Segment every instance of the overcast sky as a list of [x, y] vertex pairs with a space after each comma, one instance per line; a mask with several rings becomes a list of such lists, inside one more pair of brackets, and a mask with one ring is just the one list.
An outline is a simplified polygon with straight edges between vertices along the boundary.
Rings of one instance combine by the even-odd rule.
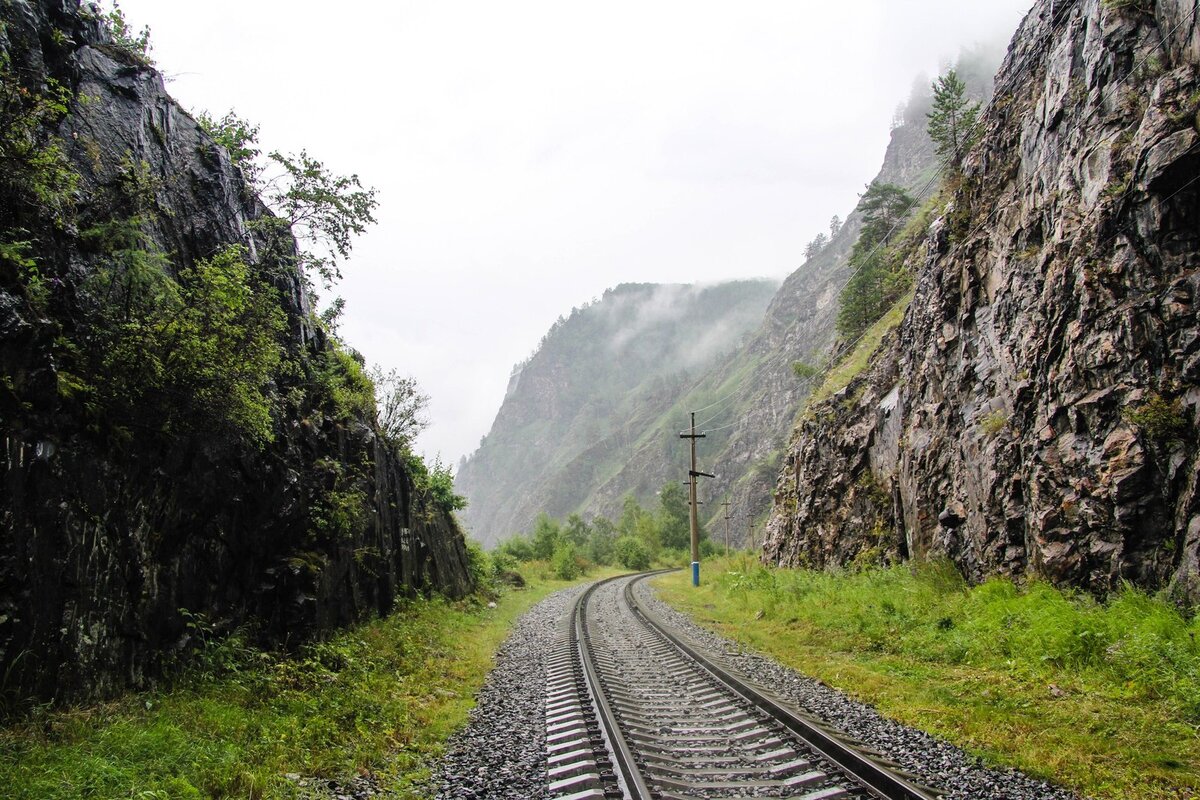
[[120, 4], [133, 26], [151, 25], [154, 57], [183, 106], [220, 115], [231, 109], [260, 125], [263, 149], [307, 150], [338, 172], [357, 174], [380, 192], [379, 224], [357, 242], [338, 292], [348, 301], [342, 335], [370, 361], [414, 375], [431, 397], [432, 424], [417, 448], [454, 462], [477, 445], [498, 411], [512, 365], [529, 355], [555, 319], [620, 282], [701, 282], [752, 276], [782, 277], [800, 265], [802, 248], [836, 213], [844, 217], [881, 162], [893, 113], [920, 72], [932, 75], [964, 45], [1010, 35], [1032, 0], [847, 0], [837, 3], [770, 0], [733, 2], [421, 0], [417, 2], [213, 0], [200, 3], [124, 0]]

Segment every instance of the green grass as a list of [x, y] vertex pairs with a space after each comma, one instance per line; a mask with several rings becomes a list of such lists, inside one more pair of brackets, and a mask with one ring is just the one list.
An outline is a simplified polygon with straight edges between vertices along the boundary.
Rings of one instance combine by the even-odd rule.
[[111, 703], [42, 713], [0, 730], [0, 783], [6, 798], [130, 798], [140, 800], [187, 798], [296, 798], [301, 789], [285, 773], [333, 779], [371, 772], [405, 796], [415, 796], [427, 762], [442, 752], [446, 738], [463, 723], [498, 648], [518, 616], [538, 600], [569, 583], [550, 579], [544, 564], [526, 567], [527, 588], [502, 593], [494, 610], [478, 599], [455, 603], [439, 599], [407, 601], [392, 615], [345, 632], [328, 642], [307, 647], [290, 656], [260, 652], [230, 640], [207, 651], [202, 662], [168, 690], [126, 696]]
[[805, 410], [812, 408], [821, 401], [844, 388], [870, 364], [871, 359], [886, 333], [900, 324], [914, 293], [910, 291], [898, 300], [889, 310], [864, 333], [853, 351], [832, 368], [820, 386], [812, 395]]
[[693, 589], [686, 575], [672, 574], [657, 580], [665, 600], [717, 631], [877, 707], [884, 715], [929, 731], [969, 750], [992, 764], [1019, 768], [1098, 799], [1177, 800], [1200, 797], [1200, 621], [1166, 602], [1127, 588], [1103, 603], [1035, 581], [1022, 588], [1000, 578], [969, 588], [949, 565], [929, 565], [837, 573], [764, 569], [744, 555], [705, 564], [703, 586]]

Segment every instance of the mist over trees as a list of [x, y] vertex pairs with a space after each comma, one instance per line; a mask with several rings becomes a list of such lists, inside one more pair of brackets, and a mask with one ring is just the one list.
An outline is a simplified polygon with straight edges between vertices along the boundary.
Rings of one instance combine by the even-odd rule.
[[[618, 565], [628, 569], [646, 569], [653, 563], [685, 563], [690, 560], [690, 525], [687, 490], [679, 482], [668, 482], [658, 491], [658, 508], [644, 509], [633, 495], [625, 496], [620, 517], [615, 523], [604, 516], [597, 516], [588, 522], [578, 514], [570, 514], [561, 522], [544, 513], [540, 514], [529, 532], [517, 534], [502, 541], [495, 550], [498, 557], [509, 557], [522, 562], [535, 560], [548, 561], [556, 575], [565, 579], [576, 576], [593, 565]], [[713, 546], [702, 524], [699, 530], [702, 554], [711, 555]]]

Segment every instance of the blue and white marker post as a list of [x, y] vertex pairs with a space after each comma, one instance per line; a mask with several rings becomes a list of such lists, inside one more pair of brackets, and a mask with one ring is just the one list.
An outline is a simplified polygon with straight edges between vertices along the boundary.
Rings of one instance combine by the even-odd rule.
[[692, 580], [693, 586], [699, 586], [700, 565], [697, 504], [698, 500], [697, 485], [699, 476], [714, 477], [716, 476], [698, 471], [696, 463], [696, 439], [705, 438], [705, 434], [697, 434], [695, 426], [695, 412], [691, 412], [691, 420], [690, 433], [681, 433], [679, 438], [685, 438], [690, 440], [689, 498], [690, 502], [690, 533]]

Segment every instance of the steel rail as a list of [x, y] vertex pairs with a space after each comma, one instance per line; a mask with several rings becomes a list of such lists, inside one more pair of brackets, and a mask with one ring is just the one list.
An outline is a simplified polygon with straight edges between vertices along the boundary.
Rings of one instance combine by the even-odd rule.
[[[591, 697], [603, 735], [609, 747], [613, 760], [614, 772], [621, 788], [628, 800], [652, 800], [653, 795], [639, 769], [632, 751], [621, 730], [595, 665], [586, 626], [586, 610], [588, 601], [596, 589], [603, 585], [627, 576], [617, 576], [593, 584], [578, 598], [575, 609], [572, 636], [582, 665], [584, 682]], [[648, 576], [661, 573], [648, 573]]]
[[816, 753], [836, 764], [864, 785], [867, 790], [887, 800], [937, 800], [940, 794], [931, 789], [920, 787], [820, 728], [817, 719], [784, 705], [744, 682], [727, 670], [714, 663], [669, 630], [659, 617], [639, 604], [633, 592], [634, 585], [659, 573], [648, 573], [627, 583], [624, 592], [626, 601], [636, 616], [653, 631], [673, 645], [693, 662], [711, 675], [717, 682], [770, 716], [795, 734]]

